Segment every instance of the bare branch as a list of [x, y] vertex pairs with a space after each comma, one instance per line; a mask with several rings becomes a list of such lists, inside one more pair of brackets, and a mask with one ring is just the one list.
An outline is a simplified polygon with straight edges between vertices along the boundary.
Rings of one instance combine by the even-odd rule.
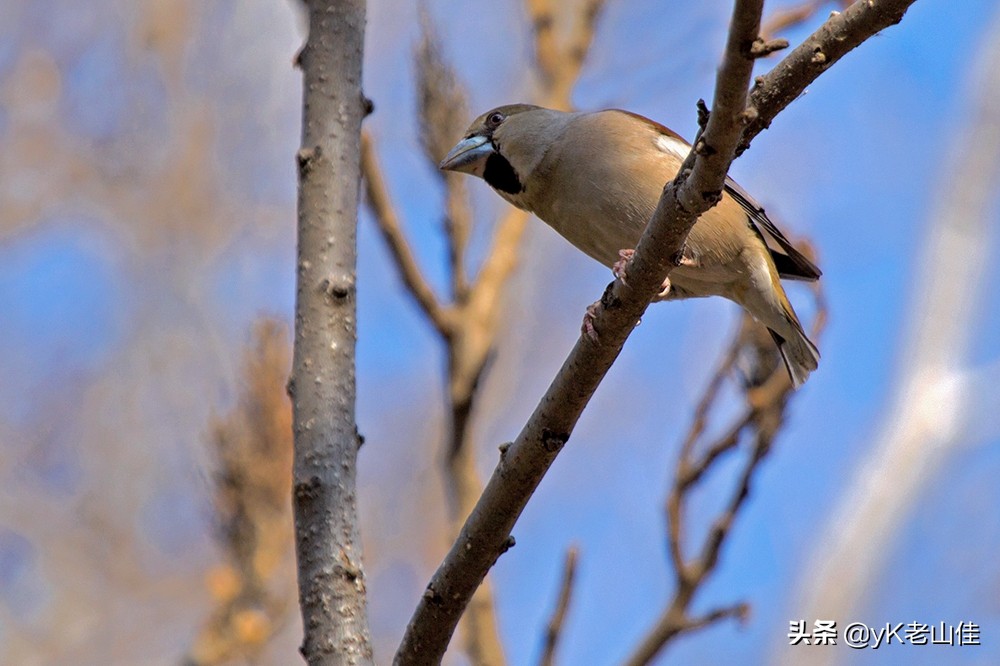
[[553, 666], [556, 651], [571, 601], [575, 577], [578, 552], [577, 547], [572, 547], [567, 550], [564, 564], [562, 581], [557, 603], [552, 616], [547, 625], [542, 656], [539, 662], [540, 666]]
[[556, 37], [556, 24], [555, 3], [550, 0], [526, 0], [526, 9], [532, 24], [535, 38], [535, 58], [536, 72], [541, 85], [541, 105], [568, 111], [571, 107], [571, 94], [591, 46], [596, 29], [596, 24], [606, 0], [580, 0], [573, 6], [574, 20], [569, 37], [563, 46]]
[[[743, 108], [753, 63], [750, 48], [758, 36], [761, 2], [737, 2], [724, 61], [717, 83], [714, 107], [691, 171], [684, 170], [667, 187], [633, 257], [628, 287], [616, 281], [607, 290], [594, 320], [599, 340], [580, 339], [522, 431], [503, 455], [484, 492], [452, 548], [430, 582], [408, 626], [395, 660], [399, 664], [433, 664], [441, 659], [465, 605], [496, 559], [506, 550], [511, 529], [537, 485], [569, 437], [578, 417], [647, 306], [674, 265], [672, 260], [697, 217], [717, 201], [738, 140], [747, 144], [764, 126], [755, 124]], [[849, 20], [822, 27], [820, 36], [812, 38], [813, 47], [839, 54], [844, 39], [854, 46], [900, 18], [901, 12], [887, 11], [887, 7], [908, 6], [913, 0], [873, 1], [860, 4]], [[826, 69], [798, 66], [801, 47], [790, 55], [794, 63], [777, 65], [789, 73], [789, 78], [768, 80], [757, 100], [771, 118], [790, 101], [787, 90], [800, 91]]]
[[851, 4], [841, 13], [833, 15], [800, 45], [787, 55], [767, 74], [757, 78], [749, 97], [748, 110], [753, 109], [737, 151], [737, 157], [748, 149], [753, 138], [770, 125], [776, 115], [804, 92], [807, 86], [842, 57], [877, 32], [899, 22], [906, 11], [915, 0], [868, 0]]
[[468, 120], [467, 95], [452, 67], [444, 60], [438, 36], [424, 4], [420, 8], [421, 38], [416, 53], [416, 65], [421, 144], [428, 160], [434, 170], [444, 182], [446, 190], [446, 204], [445, 227], [448, 239], [449, 270], [451, 275], [453, 299], [458, 303], [465, 302], [468, 290], [468, 280], [465, 263], [465, 256], [472, 225], [472, 213], [466, 192], [464, 179], [457, 173], [440, 171], [435, 167], [448, 151], [456, 136], [460, 135]]
[[[475, 451], [469, 433], [472, 411], [478, 395], [479, 382], [495, 345], [504, 289], [517, 264], [518, 252], [529, 215], [510, 206], [495, 228], [490, 247], [471, 288], [464, 288], [459, 265], [462, 261], [463, 238], [454, 224], [449, 227], [450, 246], [452, 253], [453, 281], [458, 317], [457, 333], [448, 342], [449, 365], [450, 439], [445, 460], [447, 483], [455, 536], [482, 492], [482, 484], [475, 466]], [[529, 1], [529, 11], [547, 15], [535, 21], [536, 52], [540, 55], [536, 66], [541, 85], [538, 94], [540, 104], [568, 110], [570, 94], [578, 78], [582, 63], [592, 41], [593, 27], [604, 0], [586, 0], [574, 7], [578, 19], [568, 47], [560, 47], [554, 31], [553, 6], [548, 2]], [[492, 664], [502, 660], [502, 652], [496, 634], [492, 595], [488, 582], [484, 582], [474, 594], [463, 620], [463, 642], [473, 664]], [[467, 200], [459, 174], [450, 173], [446, 175], [448, 219], [461, 220], [461, 213], [467, 209]], [[463, 127], [457, 126], [450, 136], [457, 136]], [[448, 149], [446, 142], [434, 160]], [[433, 35], [427, 23], [424, 35]], [[447, 76], [437, 75], [437, 80], [447, 80]], [[436, 70], [447, 69], [442, 63]]]
[[[483, 488], [475, 467], [475, 451], [470, 440], [470, 426], [479, 383], [495, 345], [503, 291], [517, 263], [517, 254], [528, 215], [511, 207], [496, 226], [489, 251], [471, 285], [466, 276], [465, 256], [473, 218], [461, 175], [438, 172], [445, 185], [445, 223], [452, 288], [452, 304], [443, 307], [422, 274], [392, 206], [368, 135], [362, 143], [362, 169], [365, 174], [369, 205], [407, 287], [448, 345], [448, 435], [444, 474], [455, 535], [470, 512]], [[466, 95], [456, 75], [443, 56], [437, 34], [425, 7], [420, 8], [422, 37], [415, 54], [420, 116], [420, 139], [426, 158], [435, 166], [467, 122]], [[543, 104], [562, 106], [576, 80], [585, 53], [589, 48], [597, 13], [603, 1], [587, 0], [579, 6], [580, 20], [570, 48], [560, 49], [553, 30], [536, 31], [538, 51], [552, 56], [545, 64], [553, 76], [538, 75], [543, 84], [539, 95]], [[478, 665], [503, 663], [503, 652], [496, 632], [491, 591], [485, 582], [471, 601], [463, 623], [463, 643], [471, 661]], [[579, 54], [573, 67], [562, 62], [570, 51]]]
[[[730, 533], [737, 515], [749, 494], [752, 477], [767, 454], [781, 426], [788, 400], [793, 396], [792, 384], [781, 365], [766, 329], [744, 314], [740, 328], [700, 401], [691, 428], [679, 453], [674, 480], [666, 501], [668, 549], [676, 574], [676, 588], [664, 611], [626, 663], [630, 666], [646, 665], [677, 635], [700, 628], [729, 617], [745, 618], [750, 606], [741, 603], [711, 612], [698, 618], [690, 618], [689, 607], [699, 589], [714, 571], [723, 545]], [[703, 542], [698, 556], [689, 562], [684, 555], [684, 506], [694, 486], [712, 467], [722, 453], [737, 448], [745, 432], [750, 432], [752, 444], [727, 505], [714, 521]], [[747, 411], [735, 418], [727, 430], [712, 443], [701, 442], [711, 410], [716, 405], [721, 384], [727, 379], [734, 379], [739, 372], [744, 373], [742, 388]], [[811, 338], [819, 339], [826, 321], [825, 303], [818, 282], [813, 289], [817, 308]], [[737, 358], [745, 358], [748, 367], [737, 367]]]
[[807, 0], [798, 5], [780, 9], [774, 12], [762, 23], [761, 36], [764, 40], [770, 40], [779, 32], [806, 22], [825, 6], [835, 4], [841, 9], [845, 8], [855, 0]]
[[[712, 451], [729, 450], [738, 444], [740, 432], [751, 426], [756, 431], [754, 442], [727, 506], [713, 523], [702, 545], [700, 554], [690, 562], [685, 559], [683, 519], [686, 500], [696, 480], [701, 478], [718, 457], [706, 454], [698, 464], [690, 460], [693, 451], [689, 448], [682, 450], [677, 463], [676, 479], [668, 495], [666, 510], [669, 553], [676, 572], [676, 586], [673, 596], [660, 617], [625, 663], [629, 666], [638, 666], [650, 663], [669, 641], [684, 632], [695, 630], [729, 617], [744, 618], [750, 609], [744, 602], [692, 619], [689, 615], [689, 608], [698, 590], [708, 579], [716, 567], [721, 547], [730, 534], [736, 516], [748, 496], [752, 476], [767, 453], [780, 424], [785, 404], [792, 391], [792, 386], [782, 368], [771, 359], [763, 359], [769, 365], [776, 389], [748, 415], [738, 418], [729, 433], [708, 448]], [[736, 338], [742, 348], [753, 344], [749, 338], [759, 326], [746, 318]], [[683, 472], [684, 468], [698, 469], [697, 475]], [[706, 397], [715, 393], [711, 384], [706, 392]], [[749, 393], [756, 389], [748, 387], [746, 400], [750, 402]], [[701, 427], [696, 423], [692, 425], [692, 433]]]
[[213, 482], [217, 538], [226, 560], [212, 569], [207, 579], [214, 606], [193, 644], [185, 663], [201, 666], [228, 663], [236, 659], [254, 661], [268, 641], [282, 626], [294, 602], [294, 581], [288, 568], [293, 552], [291, 504], [292, 416], [285, 389], [291, 362], [289, 340], [284, 326], [278, 321], [263, 318], [254, 327], [252, 346], [245, 355], [239, 404], [223, 419], [213, 419], [211, 443], [217, 461]]
[[371, 139], [367, 132], [363, 132], [360, 147], [360, 161], [364, 182], [367, 202], [378, 227], [391, 253], [400, 272], [404, 285], [439, 332], [446, 336], [451, 334], [453, 324], [450, 311], [441, 305], [431, 286], [424, 276], [402, 231], [396, 211], [390, 199]]
[[360, 440], [355, 422], [356, 268], [356, 230], [360, 176], [360, 132], [367, 105], [360, 89], [365, 21], [365, 0], [307, 0], [310, 32], [299, 58], [304, 78], [302, 143], [298, 155], [299, 184], [297, 282], [293, 374], [288, 387], [294, 410], [294, 494], [299, 593], [305, 635], [301, 650], [308, 664], [373, 664], [356, 502], [356, 462]]

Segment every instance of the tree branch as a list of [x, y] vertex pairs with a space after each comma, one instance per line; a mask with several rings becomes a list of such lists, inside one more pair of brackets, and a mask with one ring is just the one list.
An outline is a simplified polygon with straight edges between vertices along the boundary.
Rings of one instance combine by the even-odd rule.
[[569, 548], [566, 554], [561, 585], [556, 606], [546, 628], [544, 644], [542, 656], [539, 662], [540, 666], [553, 666], [555, 659], [555, 654], [563, 628], [571, 600], [575, 578], [578, 555], [578, 550], [575, 546]]
[[[498, 323], [503, 303], [502, 294], [517, 263], [518, 250], [529, 215], [511, 206], [496, 227], [489, 250], [471, 285], [466, 276], [466, 248], [472, 224], [472, 215], [461, 174], [439, 172], [445, 187], [445, 222], [452, 287], [452, 302], [443, 306], [421, 272], [393, 207], [368, 134], [363, 135], [362, 163], [369, 206], [401, 274], [405, 285], [442, 336], [448, 355], [448, 437], [444, 459], [444, 474], [454, 538], [483, 490], [475, 465], [475, 451], [471, 438], [471, 421], [481, 379], [495, 347]], [[422, 38], [415, 53], [420, 115], [420, 141], [428, 161], [435, 167], [467, 120], [466, 95], [450, 65], [445, 60], [427, 10], [421, 9]], [[592, 39], [595, 22], [603, 0], [581, 0], [569, 45], [562, 47], [551, 31], [536, 31], [536, 49], [540, 53], [552, 46], [552, 60], [546, 60], [546, 72], [539, 71], [539, 103], [565, 109]], [[482, 666], [502, 665], [504, 659], [496, 628], [491, 590], [485, 581], [469, 604], [462, 630], [464, 647], [472, 663]]]
[[842, 10], [851, 4], [855, 0], [805, 0], [802, 4], [774, 11], [763, 23], [761, 29], [761, 37], [766, 40], [772, 39], [775, 34], [779, 32], [806, 22], [825, 5], [836, 4]]
[[748, 149], [754, 137], [769, 127], [775, 116], [803, 93], [808, 85], [847, 53], [878, 32], [899, 22], [914, 0], [868, 0], [852, 4], [841, 13], [833, 15], [800, 45], [787, 55], [767, 74], [757, 78], [749, 97], [748, 110], [753, 109], [736, 153], [737, 157]]
[[402, 231], [398, 216], [390, 198], [370, 137], [367, 132], [363, 132], [361, 140], [361, 165], [367, 201], [378, 228], [392, 255], [405, 287], [437, 330], [445, 337], [450, 336], [453, 329], [452, 314], [449, 309], [441, 305], [436, 294], [424, 276]]
[[[676, 575], [676, 587], [663, 612], [626, 662], [627, 666], [640, 666], [650, 663], [669, 641], [682, 633], [698, 629], [730, 617], [744, 619], [750, 610], [746, 603], [738, 603], [692, 619], [689, 608], [698, 591], [714, 571], [723, 545], [730, 534], [737, 515], [748, 496], [753, 476], [770, 449], [783, 421], [787, 403], [793, 394], [793, 388], [765, 329], [745, 314], [741, 325], [697, 408], [692, 426], [679, 453], [674, 480], [666, 501], [668, 550]], [[685, 558], [684, 507], [697, 482], [711, 469], [722, 454], [738, 446], [748, 430], [752, 443], [728, 503], [712, 524], [697, 556], [690, 560]], [[737, 359], [746, 359], [749, 365], [744, 371], [743, 398], [747, 408], [714, 443], [701, 442], [711, 408], [716, 405], [720, 386], [738, 373]], [[812, 336], [815, 340], [820, 336], [826, 317], [822, 293], [817, 284], [814, 291], [817, 307]]]
[[421, 27], [421, 38], [415, 54], [421, 143], [427, 161], [446, 187], [444, 220], [448, 243], [449, 270], [451, 277], [453, 301], [459, 305], [467, 299], [469, 287], [466, 265], [466, 251], [472, 227], [472, 212], [466, 192], [465, 180], [461, 174], [437, 169], [440, 158], [449, 151], [455, 135], [463, 129], [468, 121], [467, 95], [456, 74], [441, 52], [440, 43], [425, 3], [421, 3], [418, 10]]
[[367, 619], [366, 594], [356, 507], [356, 461], [360, 441], [355, 420], [356, 229], [360, 172], [360, 129], [367, 105], [360, 88], [365, 20], [364, 0], [308, 0], [309, 34], [298, 60], [304, 74], [302, 143], [298, 156], [299, 179], [297, 285], [293, 374], [288, 387], [294, 410], [294, 493], [299, 596], [304, 628], [303, 655], [309, 664], [372, 664], [373, 658]]

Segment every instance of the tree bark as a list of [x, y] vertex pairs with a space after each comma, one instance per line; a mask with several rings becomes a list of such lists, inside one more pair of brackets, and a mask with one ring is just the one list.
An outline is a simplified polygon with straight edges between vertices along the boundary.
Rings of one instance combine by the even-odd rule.
[[304, 74], [302, 143], [299, 153], [298, 240], [294, 359], [289, 391], [293, 401], [295, 446], [293, 502], [295, 513], [300, 605], [305, 629], [301, 652], [309, 664], [373, 664], [373, 657], [367, 619], [366, 593], [356, 507], [356, 459], [361, 440], [355, 423], [356, 265], [356, 234], [360, 173], [360, 132], [367, 105], [361, 90], [365, 5], [364, 0], [306, 0], [309, 17], [309, 35], [298, 60]]

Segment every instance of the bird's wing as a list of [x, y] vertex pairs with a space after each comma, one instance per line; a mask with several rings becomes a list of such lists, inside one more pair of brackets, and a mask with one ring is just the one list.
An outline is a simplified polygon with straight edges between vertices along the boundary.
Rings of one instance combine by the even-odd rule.
[[[731, 178], [727, 177], [724, 189], [746, 212], [753, 224], [764, 236], [779, 274], [782, 278], [814, 281], [822, 275], [821, 270], [811, 261], [795, 248], [767, 216], [762, 206]], [[772, 240], [780, 249], [775, 249], [767, 240]]]
[[[767, 246], [780, 276], [787, 279], [814, 281], [822, 275], [822, 271], [811, 261], [795, 248], [767, 216], [762, 206], [730, 177], [727, 176], [725, 190], [744, 210]], [[685, 159], [691, 147], [681, 136], [659, 123], [636, 113], [615, 109], [651, 127], [663, 137], [657, 144], [662, 150], [672, 153], [681, 160]]]

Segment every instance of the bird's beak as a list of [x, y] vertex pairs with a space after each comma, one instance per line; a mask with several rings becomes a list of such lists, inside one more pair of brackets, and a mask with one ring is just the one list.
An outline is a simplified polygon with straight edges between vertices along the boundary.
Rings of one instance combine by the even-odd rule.
[[476, 135], [464, 139], [454, 146], [451, 150], [439, 164], [440, 169], [478, 174], [487, 157], [493, 152], [493, 146], [486, 136]]

